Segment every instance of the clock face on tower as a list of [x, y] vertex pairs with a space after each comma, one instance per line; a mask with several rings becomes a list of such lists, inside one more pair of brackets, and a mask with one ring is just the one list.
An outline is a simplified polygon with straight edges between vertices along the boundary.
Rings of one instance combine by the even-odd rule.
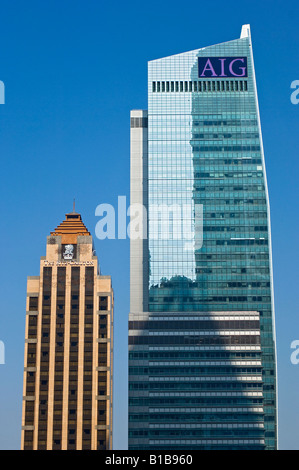
[[62, 245], [62, 256], [64, 260], [71, 260], [75, 259], [76, 255], [76, 253], [75, 246], [71, 244], [66, 244], [68, 245]]

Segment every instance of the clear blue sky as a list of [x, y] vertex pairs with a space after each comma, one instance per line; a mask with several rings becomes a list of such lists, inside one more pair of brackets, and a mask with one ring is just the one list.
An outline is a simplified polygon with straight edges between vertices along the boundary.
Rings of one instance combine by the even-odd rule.
[[[298, 301], [298, 139], [299, 105], [290, 104], [291, 82], [299, 79], [298, 1], [241, 1], [185, 2], [175, 0], [143, 2], [138, 1], [112, 2], [73, 0], [42, 2], [38, 0], [0, 0], [0, 78], [6, 85], [6, 105], [0, 105], [1, 208], [0, 337], [6, 348], [6, 365], [0, 365], [0, 449], [20, 449], [20, 441], [25, 315], [26, 276], [39, 274], [39, 257], [45, 254], [46, 237], [64, 218], [65, 213], [72, 210], [72, 201], [76, 197], [76, 207], [93, 236], [96, 223], [95, 208], [100, 203], [116, 204], [118, 195], [126, 195], [129, 201], [129, 109], [147, 109], [147, 61], [238, 38], [243, 24], [251, 24], [271, 209], [278, 360], [279, 396], [279, 433], [281, 449], [299, 449], [298, 425], [299, 417], [298, 393], [299, 385], [299, 365], [290, 364], [291, 342], [299, 338]], [[127, 323], [129, 308], [129, 240], [101, 241], [94, 239], [103, 274], [112, 274], [115, 293], [115, 329], [114, 448], [125, 449], [127, 445]]]

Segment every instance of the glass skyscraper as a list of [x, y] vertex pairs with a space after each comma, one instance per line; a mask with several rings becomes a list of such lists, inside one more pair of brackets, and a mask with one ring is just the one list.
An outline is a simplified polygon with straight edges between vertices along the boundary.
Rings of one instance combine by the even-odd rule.
[[132, 222], [139, 207], [144, 207], [143, 222], [138, 238], [135, 232], [131, 232], [131, 254], [129, 336], [129, 450], [258, 449], [268, 450], [277, 448], [276, 354], [269, 202], [250, 31], [249, 25], [244, 25], [239, 39], [152, 61], [148, 65], [148, 110], [131, 110], [131, 206]]

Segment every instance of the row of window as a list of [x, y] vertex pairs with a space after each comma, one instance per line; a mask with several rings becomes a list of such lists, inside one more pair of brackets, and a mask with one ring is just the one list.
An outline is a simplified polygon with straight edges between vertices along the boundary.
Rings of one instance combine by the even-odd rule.
[[[194, 152], [255, 152], [260, 151], [260, 146], [258, 145], [232, 145], [208, 146], [202, 145], [204, 146], [195, 146], [193, 145], [198, 143], [197, 142], [193, 140], [190, 143]], [[202, 144], [206, 144], [203, 141]]]
[[152, 93], [159, 92], [218, 92], [229, 91], [234, 92], [238, 91], [242, 92], [244, 91], [248, 91], [248, 84], [246, 80], [230, 80], [226, 81], [222, 80], [210, 80], [206, 81], [152, 81]]
[[[148, 441], [151, 443], [150, 444], [138, 442], [137, 446], [129, 444], [129, 450], [147, 450], [154, 451], [165, 450], [165, 442], [167, 445], [167, 450], [175, 452], [181, 451], [204, 450], [264, 450], [264, 444], [244, 443], [247, 441], [242, 441], [238, 440], [236, 443], [228, 441], [199, 441], [197, 440], [195, 445], [190, 441], [185, 441], [185, 445], [180, 443], [180, 441], [171, 441], [171, 445], [168, 441]], [[273, 442], [273, 450], [275, 450], [274, 444]], [[156, 444], [156, 442], [160, 443], [160, 445]]]
[[[232, 295], [228, 296], [209, 296], [210, 292], [207, 293], [207, 295], [203, 294], [197, 297], [193, 296], [187, 297], [183, 294], [175, 296], [169, 297], [164, 297], [164, 292], [161, 292], [160, 294], [154, 297], [150, 297], [148, 301], [159, 303], [162, 308], [161, 302], [168, 303], [188, 303], [193, 304], [196, 302], [228, 302], [226, 303], [235, 302], [243, 302], [241, 303], [250, 302], [263, 302], [270, 303], [270, 296], [236, 296]], [[203, 270], [196, 270], [196, 274], [206, 274], [207, 272]]]
[[131, 412], [129, 416], [129, 421], [160, 422], [170, 422], [172, 421], [181, 423], [184, 422], [191, 422], [196, 423], [201, 422], [213, 422], [220, 423], [221, 421], [238, 422], [249, 422], [254, 423], [259, 422], [263, 422], [264, 419], [263, 414], [257, 412], [253, 413], [243, 412], [242, 409], [237, 412], [227, 413], [223, 412], [221, 413], [217, 412], [217, 415], [212, 413], [199, 413], [194, 411], [193, 413], [183, 413], [179, 409], [177, 413], [163, 413], [161, 410], [158, 414], [150, 413], [135, 413]]
[[[208, 293], [208, 290], [214, 292], [215, 289], [240, 288], [254, 288], [259, 287], [266, 288], [270, 287], [270, 282], [241, 282], [229, 281], [221, 282], [213, 279], [209, 281], [208, 288], [206, 281], [202, 281], [186, 282], [185, 286], [184, 286], [178, 282], [166, 281], [161, 281], [159, 290], [162, 288], [166, 288], [171, 289], [183, 287], [187, 289], [191, 288], [194, 289], [204, 289], [204, 291], [201, 291], [200, 294], [204, 294]], [[165, 294], [161, 293], [161, 297]], [[182, 294], [180, 295], [184, 296], [187, 294]], [[155, 287], [151, 286], [151, 289]]]
[[[161, 347], [165, 345], [182, 345], [210, 346], [239, 345], [260, 345], [260, 337], [256, 335], [256, 336], [251, 335], [231, 336], [186, 336], [147, 336], [129, 336], [129, 345], [157, 345]], [[159, 309], [161, 309], [161, 305], [158, 305]], [[136, 370], [137, 375], [140, 373]], [[133, 373], [133, 370], [130, 372]], [[183, 371], [180, 373], [183, 374]]]
[[255, 438], [264, 437], [264, 432], [263, 428], [261, 429], [252, 427], [252, 429], [239, 429], [242, 428], [238, 426], [237, 429], [227, 429], [223, 428], [219, 429], [204, 429], [206, 430], [198, 429], [194, 430], [188, 429], [182, 429], [176, 430], [172, 429], [160, 430], [149, 430], [141, 429], [133, 430], [129, 431], [129, 437], [147, 436], [152, 437], [158, 436], [171, 439], [172, 437], [176, 437], [184, 438], [185, 436], [202, 437], [217, 437], [221, 438], [230, 437], [246, 437], [250, 438], [257, 437]]
[[[38, 311], [38, 296], [30, 296], [29, 299], [29, 311]], [[108, 308], [108, 297], [106, 296], [100, 296], [99, 298], [98, 305], [98, 309], [106, 311]], [[60, 296], [57, 297], [57, 300], [62, 300], [62, 302], [57, 302], [57, 310], [64, 310], [65, 307], [64, 302], [64, 297], [65, 291], [63, 290]], [[79, 309], [79, 304], [77, 303], [73, 303], [72, 301], [71, 305], [71, 309]], [[79, 294], [75, 295], [71, 295], [71, 300], [74, 301], [78, 301], [79, 299]], [[85, 307], [86, 309], [90, 309], [94, 308], [92, 303], [87, 304], [86, 302]], [[44, 300], [49, 300], [48, 296], [43, 296], [48, 298]], [[63, 318], [63, 312], [60, 317]], [[32, 323], [35, 319], [31, 319]]]
[[130, 385], [129, 390], [153, 390], [160, 394], [165, 391], [171, 391], [176, 390], [184, 394], [189, 390], [196, 391], [202, 390], [211, 392], [218, 391], [223, 392], [233, 390], [233, 391], [237, 390], [246, 391], [251, 391], [250, 388], [256, 391], [257, 389], [262, 390], [262, 384], [250, 383], [244, 383], [234, 384], [222, 382], [218, 383], [211, 382], [205, 383], [187, 383], [189, 382], [181, 383], [182, 382], [174, 383], [150, 383], [150, 384], [141, 382], [137, 383], [132, 383], [131, 381]]
[[[173, 320], [171, 321], [129, 321], [129, 330], [169, 330], [177, 330], [181, 329], [194, 330], [200, 331], [201, 330], [213, 330], [230, 329], [234, 330], [236, 329], [240, 330], [259, 329], [259, 321], [241, 321], [243, 320], [227, 321], [224, 320], [220, 321], [215, 320], [205, 321], [186, 321], [188, 320], [180, 321]], [[184, 297], [184, 301], [188, 301], [188, 298]]]
[[219, 358], [234, 359], [259, 358], [260, 354], [256, 352], [249, 351], [243, 352], [237, 352], [227, 351], [223, 352], [219, 351], [215, 352], [205, 351], [183, 351], [181, 350], [177, 351], [173, 350], [169, 351], [162, 351], [157, 351], [150, 352], [144, 351], [139, 351], [129, 352], [129, 360], [139, 360], [156, 359], [169, 358], [186, 359], [190, 358], [195, 359], [199, 358], [203, 359], [210, 358]]
[[203, 398], [193, 397], [179, 397], [173, 398], [160, 396], [156, 398], [148, 397], [129, 398], [129, 406], [161, 406], [166, 405], [171, 406], [190, 406], [194, 405], [227, 406], [231, 405], [234, 406], [242, 406], [263, 405], [263, 398], [238, 397], [234, 398], [230, 397], [207, 397]]

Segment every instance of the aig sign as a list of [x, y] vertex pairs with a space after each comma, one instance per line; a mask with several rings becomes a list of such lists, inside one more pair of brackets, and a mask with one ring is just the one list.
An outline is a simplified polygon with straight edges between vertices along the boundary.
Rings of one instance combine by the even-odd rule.
[[199, 78], [216, 78], [235, 77], [233, 78], [242, 77], [248, 77], [247, 66], [247, 57], [198, 57], [198, 72]]

